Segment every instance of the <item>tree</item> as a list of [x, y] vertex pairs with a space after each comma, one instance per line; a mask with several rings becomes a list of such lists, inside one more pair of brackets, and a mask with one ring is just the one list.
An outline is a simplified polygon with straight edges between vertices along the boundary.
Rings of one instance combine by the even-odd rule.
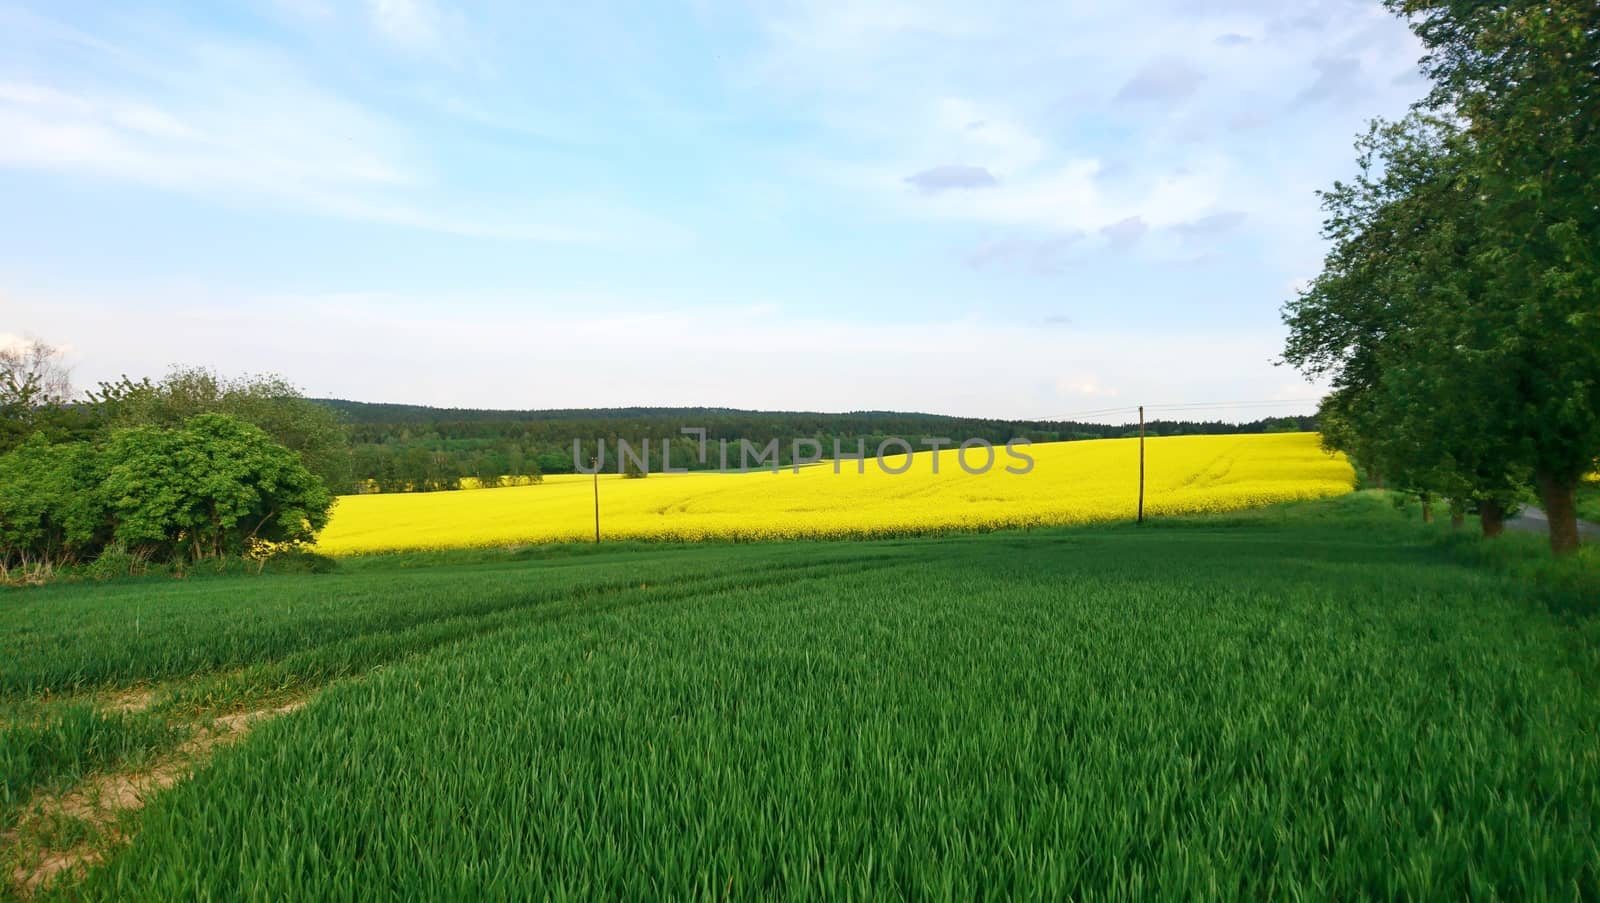
[[35, 338], [16, 344], [0, 346], [0, 390], [8, 397], [26, 394], [34, 405], [66, 404], [71, 397], [70, 369], [64, 365], [61, 351], [39, 339]]
[[305, 399], [294, 385], [276, 375], [249, 375], [228, 379], [206, 368], [174, 368], [160, 382], [122, 380], [103, 385], [90, 397], [104, 409], [107, 421], [114, 427], [154, 426], [176, 428], [200, 413], [224, 413], [257, 426], [299, 457], [302, 463], [331, 489], [343, 491], [353, 488], [347, 428], [332, 409]]
[[1521, 0], [1494, 4], [1457, 0], [1388, 0], [1388, 7], [1407, 16], [1428, 51], [1422, 66], [1435, 85], [1425, 107], [1463, 120], [1472, 144], [1482, 258], [1489, 266], [1483, 289], [1466, 313], [1478, 331], [1479, 363], [1499, 374], [1495, 387], [1505, 403], [1495, 405], [1493, 429], [1520, 442], [1531, 463], [1532, 477], [1550, 521], [1550, 544], [1558, 555], [1579, 547], [1574, 490], [1600, 450], [1600, 208], [1593, 199], [1600, 195], [1600, 7], [1591, 0]]
[[0, 452], [12, 449], [36, 433], [41, 433], [50, 441], [87, 438], [94, 428], [89, 411], [71, 404], [72, 395], [70, 371], [63, 362], [60, 350], [38, 339], [31, 339], [21, 343], [0, 347]]
[[1369, 425], [1374, 416], [1363, 403], [1368, 397], [1350, 388], [1344, 388], [1331, 393], [1322, 400], [1318, 412], [1322, 445], [1328, 452], [1341, 451], [1362, 471], [1366, 479], [1379, 489], [1385, 488], [1380, 445], [1367, 437], [1377, 432]]
[[1416, 115], [1397, 123], [1376, 122], [1358, 142], [1358, 176], [1320, 195], [1328, 215], [1323, 234], [1332, 243], [1322, 272], [1284, 311], [1290, 332], [1284, 358], [1312, 376], [1330, 378], [1334, 388], [1319, 412], [1325, 445], [1346, 451], [1375, 481], [1418, 494], [1428, 518], [1435, 498], [1475, 504], [1482, 514], [1486, 536], [1498, 534], [1501, 514], [1518, 495], [1527, 466], [1522, 448], [1503, 430], [1484, 426], [1484, 416], [1506, 403], [1505, 394], [1495, 392], [1495, 361], [1484, 357], [1480, 321], [1474, 310], [1485, 292], [1480, 203], [1477, 199], [1471, 140], [1446, 120]]
[[1429, 53], [1423, 64], [1436, 86], [1423, 108], [1437, 114], [1373, 128], [1362, 145], [1360, 177], [1323, 195], [1332, 250], [1313, 287], [1285, 309], [1291, 335], [1285, 358], [1312, 375], [1332, 375], [1336, 393], [1329, 411], [1338, 437], [1385, 474], [1424, 494], [1469, 494], [1483, 514], [1486, 533], [1497, 531], [1499, 515], [1529, 481], [1534, 484], [1550, 518], [1550, 547], [1559, 555], [1578, 548], [1574, 489], [1600, 448], [1600, 208], [1592, 201], [1600, 187], [1600, 90], [1600, 9], [1591, 0], [1486, 4], [1461, 0], [1390, 0], [1389, 7], [1410, 16]]
[[111, 437], [104, 452], [107, 465], [99, 491], [114, 524], [111, 535], [117, 541], [158, 558], [197, 560], [251, 552], [257, 543], [296, 544], [311, 541], [327, 521], [333, 500], [326, 487], [298, 458], [256, 426], [227, 415], [201, 413], [176, 430], [147, 426], [120, 430]]
[[110, 536], [109, 516], [96, 489], [100, 484], [102, 458], [88, 442], [48, 443], [42, 433], [38, 433], [0, 457], [0, 566], [9, 567], [21, 564], [61, 565], [94, 556]]
[[516, 485], [524, 475], [526, 464], [521, 444], [513, 443], [506, 448], [506, 471], [512, 485]]

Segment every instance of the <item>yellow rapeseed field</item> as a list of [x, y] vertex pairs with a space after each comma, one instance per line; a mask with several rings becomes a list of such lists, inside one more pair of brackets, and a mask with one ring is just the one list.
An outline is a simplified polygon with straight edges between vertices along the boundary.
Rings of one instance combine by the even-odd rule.
[[[954, 450], [917, 453], [905, 474], [886, 474], [869, 458], [864, 475], [849, 461], [835, 474], [832, 462], [779, 472], [656, 474], [637, 480], [604, 473], [599, 478], [602, 536], [614, 539], [749, 539], [884, 535], [1112, 520], [1133, 517], [1137, 491], [1137, 439], [1034, 444], [1025, 449], [1036, 463], [1028, 474], [1007, 473], [1004, 466], [1017, 463], [999, 447], [993, 468], [979, 476], [961, 470]], [[317, 549], [337, 555], [374, 551], [481, 546], [593, 539], [593, 477], [561, 474], [536, 485], [470, 491], [341, 496]], [[1155, 516], [1228, 510], [1345, 493], [1352, 489], [1353, 473], [1345, 458], [1321, 452], [1315, 433], [1153, 438], [1147, 441], [1146, 514]], [[982, 452], [974, 449], [967, 461], [975, 468], [983, 464]], [[883, 459], [890, 470], [904, 466], [904, 456]]]

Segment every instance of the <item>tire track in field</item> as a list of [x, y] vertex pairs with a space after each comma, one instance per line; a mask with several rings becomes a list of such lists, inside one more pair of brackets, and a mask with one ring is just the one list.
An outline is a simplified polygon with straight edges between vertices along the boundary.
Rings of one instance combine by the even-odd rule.
[[[201, 770], [218, 750], [242, 741], [256, 726], [303, 708], [320, 689], [349, 674], [330, 677], [315, 689], [275, 706], [219, 716], [198, 725], [195, 734], [149, 766], [133, 771], [113, 771], [90, 777], [60, 795], [30, 801], [21, 822], [0, 836], [5, 845], [24, 853], [21, 862], [10, 863], [10, 891], [25, 899], [60, 880], [75, 880], [133, 839], [133, 832], [117, 825], [123, 815], [144, 808], [154, 797]], [[514, 629], [739, 590], [753, 590], [805, 581], [847, 578], [865, 573], [908, 567], [914, 562], [907, 558], [838, 556], [827, 560], [778, 565], [745, 573], [696, 575], [653, 587], [648, 581], [587, 591], [556, 600], [530, 618], [529, 605], [516, 605], [465, 617], [430, 621], [418, 627], [455, 619], [461, 627], [361, 669], [365, 672], [396, 661], [416, 658]], [[50, 827], [64, 820], [86, 829], [99, 840], [53, 845], [46, 840], [28, 849], [29, 835], [47, 838]], [[133, 697], [111, 696], [111, 708], [150, 707], [155, 692], [145, 689]]]
[[[532, 582], [526, 590], [501, 584], [491, 592], [464, 599], [450, 598], [455, 586], [441, 581], [437, 593], [447, 602], [434, 606], [413, 606], [392, 612], [383, 609], [384, 586], [360, 587], [360, 604], [370, 610], [323, 630], [310, 642], [287, 628], [273, 629], [235, 649], [206, 632], [196, 632], [192, 639], [198, 654], [166, 657], [161, 649], [139, 658], [125, 657], [107, 668], [89, 660], [74, 661], [40, 670], [36, 662], [22, 668], [10, 662], [0, 663], [0, 701], [34, 696], [75, 694], [195, 678], [202, 674], [219, 674], [293, 659], [304, 665], [316, 666], [319, 656], [340, 648], [365, 649], [370, 658], [376, 651], [373, 639], [411, 633], [448, 621], [459, 621], [514, 609], [526, 609], [633, 590], [653, 571], [646, 561], [628, 578], [608, 574], [596, 582], [561, 580], [552, 585]], [[761, 562], [747, 574], [793, 574], [809, 570], [848, 566], [854, 562], [881, 557], [881, 549], [875, 555], [839, 553], [812, 560]], [[663, 563], [673, 579], [715, 580], [718, 567], [738, 566], [721, 562], [697, 563], [681, 570], [669, 561]], [[527, 569], [529, 565], [522, 563], [486, 567]], [[347, 584], [333, 584], [324, 591], [337, 594]], [[561, 563], [560, 569], [580, 565]]]
[[[1202, 466], [1194, 470], [1174, 488], [1179, 489], [1202, 489], [1208, 487], [1222, 478], [1231, 470], [1239, 449], [1245, 444], [1236, 440], [1215, 457]], [[1212, 477], [1209, 472], [1220, 463], [1225, 461], [1226, 465], [1221, 473]]]
[[[122, 814], [142, 808], [155, 796], [197, 771], [221, 748], [235, 744], [261, 723], [301, 709], [309, 699], [300, 698], [273, 707], [219, 716], [198, 726], [194, 735], [149, 766], [136, 771], [116, 771], [94, 776], [58, 796], [30, 801], [20, 822], [0, 837], [11, 849], [24, 851], [23, 861], [11, 865], [10, 889], [20, 897], [28, 898], [62, 876], [80, 875], [103, 860], [110, 851], [132, 841], [132, 836], [116, 825]], [[47, 836], [50, 828], [64, 820], [103, 838], [99, 844], [83, 841], [67, 846], [52, 846], [47, 842], [28, 849], [26, 840], [32, 833]]]

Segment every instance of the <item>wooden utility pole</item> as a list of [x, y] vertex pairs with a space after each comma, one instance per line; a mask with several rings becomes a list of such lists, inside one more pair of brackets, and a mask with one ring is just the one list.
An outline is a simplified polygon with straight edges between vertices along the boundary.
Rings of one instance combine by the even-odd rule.
[[1138, 494], [1137, 523], [1142, 525], [1143, 517], [1145, 482], [1145, 432], [1144, 407], [1140, 404], [1139, 409], [1139, 487]]
[[600, 535], [600, 511], [598, 491], [598, 479], [599, 467], [598, 458], [591, 458], [591, 467], [593, 472], [594, 492], [594, 513], [595, 535], [595, 543], [599, 544], [601, 540]]

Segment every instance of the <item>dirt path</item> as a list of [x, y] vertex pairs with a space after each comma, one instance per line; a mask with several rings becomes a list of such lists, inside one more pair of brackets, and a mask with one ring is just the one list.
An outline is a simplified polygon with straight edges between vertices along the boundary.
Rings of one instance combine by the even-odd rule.
[[[220, 716], [200, 726], [192, 737], [151, 766], [136, 772], [117, 772], [94, 777], [61, 796], [35, 801], [18, 826], [0, 836], [0, 842], [16, 847], [28, 828], [66, 818], [109, 833], [112, 847], [131, 839], [119, 835], [114, 823], [122, 813], [141, 808], [152, 798], [192, 774], [220, 748], [240, 741], [257, 725], [305, 706], [305, 698], [274, 707]], [[81, 845], [65, 848], [52, 848], [46, 843], [34, 850], [26, 862], [13, 869], [10, 888], [22, 896], [29, 896], [64, 871], [82, 871], [102, 860], [107, 845]]]

